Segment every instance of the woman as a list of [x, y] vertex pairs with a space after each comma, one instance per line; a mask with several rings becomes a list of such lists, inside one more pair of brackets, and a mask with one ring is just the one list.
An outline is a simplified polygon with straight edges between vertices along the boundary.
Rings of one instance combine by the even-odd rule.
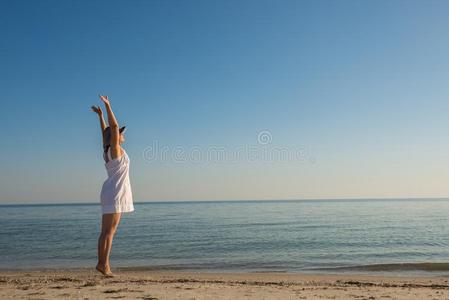
[[106, 108], [109, 126], [106, 127], [101, 108], [92, 106], [92, 110], [98, 114], [102, 131], [103, 141], [103, 156], [108, 176], [107, 180], [103, 184], [101, 192], [102, 223], [102, 227], [98, 242], [98, 262], [96, 269], [104, 275], [109, 277], [113, 275], [110, 268], [109, 256], [111, 251], [113, 238], [119, 224], [121, 213], [134, 211], [129, 175], [129, 158], [121, 144], [125, 141], [124, 134], [125, 127], [120, 128], [112, 110], [108, 97], [100, 95], [100, 98], [103, 102]]

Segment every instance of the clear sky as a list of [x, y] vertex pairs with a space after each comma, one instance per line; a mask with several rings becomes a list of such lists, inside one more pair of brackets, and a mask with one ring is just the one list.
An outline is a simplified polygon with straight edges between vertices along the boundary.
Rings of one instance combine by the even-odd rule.
[[[0, 203], [98, 202], [101, 185], [107, 175], [102, 160], [98, 119], [89, 109], [91, 104], [100, 104], [97, 93], [109, 95], [120, 124], [128, 127], [124, 146], [131, 159], [131, 180], [135, 201], [178, 200], [419, 197], [445, 197], [449, 195], [449, 1], [230, 1], [16, 1], [0, 1], [0, 116], [2, 131], [0, 142]], [[228, 153], [271, 153], [276, 148], [291, 153], [301, 152], [300, 159], [267, 158], [207, 159], [205, 153], [217, 147]], [[186, 158], [151, 155], [162, 150], [191, 154]], [[260, 141], [261, 134], [269, 139]]]

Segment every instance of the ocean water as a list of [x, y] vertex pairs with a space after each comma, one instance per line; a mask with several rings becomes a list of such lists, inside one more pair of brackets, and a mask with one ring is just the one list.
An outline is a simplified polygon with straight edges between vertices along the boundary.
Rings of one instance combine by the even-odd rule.
[[[437, 273], [449, 274], [449, 200], [439, 199], [421, 199], [417, 200], [324, 200], [270, 201], [171, 202], [135, 203], [135, 213], [124, 214], [114, 241], [111, 259], [113, 267], [139, 267], [227, 272], [356, 272]], [[75, 204], [71, 205], [0, 205], [0, 268], [69, 267], [93, 267], [96, 262], [97, 240], [100, 228], [100, 207], [96, 204]]]

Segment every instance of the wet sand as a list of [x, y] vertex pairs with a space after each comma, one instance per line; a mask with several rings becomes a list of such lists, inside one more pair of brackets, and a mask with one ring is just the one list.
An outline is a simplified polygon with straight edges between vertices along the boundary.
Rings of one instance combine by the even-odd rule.
[[127, 269], [115, 269], [116, 277], [107, 279], [93, 269], [28, 270], [12, 271], [4, 270], [0, 272], [0, 299], [158, 299], [301, 299], [370, 299], [449, 299], [449, 277], [398, 277], [347, 275], [318, 275], [271, 273], [216, 273], [150, 270], [126, 268]]

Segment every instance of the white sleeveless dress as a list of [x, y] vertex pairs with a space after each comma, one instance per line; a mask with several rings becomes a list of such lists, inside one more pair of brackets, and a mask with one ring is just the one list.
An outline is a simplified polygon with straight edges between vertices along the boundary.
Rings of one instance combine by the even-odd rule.
[[109, 160], [105, 164], [108, 176], [102, 187], [100, 196], [101, 202], [102, 214], [130, 212], [134, 211], [132, 192], [129, 177], [129, 158], [124, 149], [121, 156], [111, 160], [110, 148], [107, 153]]

